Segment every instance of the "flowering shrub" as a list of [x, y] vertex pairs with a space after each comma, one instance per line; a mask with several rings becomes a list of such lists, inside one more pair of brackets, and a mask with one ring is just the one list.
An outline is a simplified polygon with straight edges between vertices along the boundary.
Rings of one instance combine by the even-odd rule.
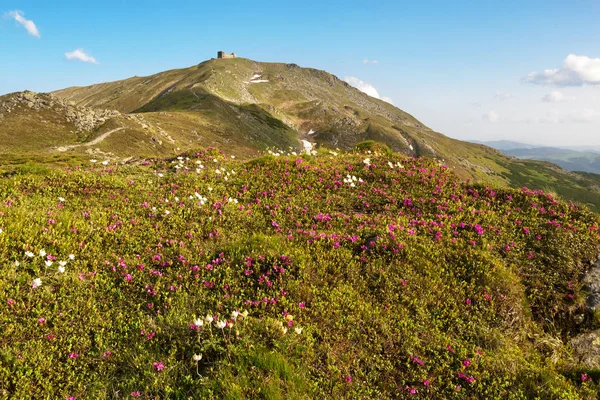
[[146, 398], [406, 398], [596, 398], [598, 371], [583, 371], [569, 355], [567, 338], [598, 323], [585, 312], [581, 278], [600, 245], [598, 217], [586, 209], [562, 202], [539, 190], [495, 188], [464, 183], [435, 161], [409, 158], [370, 148], [351, 154], [326, 153], [299, 156], [277, 153], [245, 163], [212, 149], [134, 165], [92, 164], [81, 168], [53, 169], [46, 175], [17, 175], [0, 179], [0, 328], [0, 398], [97, 398], [123, 396]]

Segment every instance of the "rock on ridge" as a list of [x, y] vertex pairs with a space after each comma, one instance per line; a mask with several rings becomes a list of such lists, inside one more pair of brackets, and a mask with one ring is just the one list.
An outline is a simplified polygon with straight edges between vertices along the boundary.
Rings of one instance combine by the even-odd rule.
[[110, 119], [120, 116], [122, 114], [116, 110], [94, 109], [81, 106], [77, 106], [53, 94], [37, 93], [29, 91], [24, 91], [9, 96], [7, 100], [0, 102], [0, 118], [6, 113], [11, 114], [17, 107], [24, 106], [34, 110], [52, 109], [64, 115], [67, 120], [75, 125], [79, 131], [91, 131], [103, 124]]

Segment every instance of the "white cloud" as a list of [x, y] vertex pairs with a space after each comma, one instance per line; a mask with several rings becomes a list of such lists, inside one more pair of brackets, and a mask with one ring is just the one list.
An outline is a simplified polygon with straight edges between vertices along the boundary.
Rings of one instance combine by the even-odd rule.
[[567, 115], [567, 120], [571, 122], [579, 122], [586, 123], [598, 121], [600, 120], [600, 112], [590, 109], [586, 108], [579, 112], [571, 113]]
[[22, 25], [27, 31], [30, 35], [35, 37], [40, 38], [41, 36], [37, 27], [32, 20], [27, 20], [24, 16], [24, 12], [17, 10], [6, 13], [6, 17], [7, 16], [14, 19], [18, 23]]
[[499, 115], [493, 110], [490, 111], [482, 116], [482, 119], [485, 121], [489, 122], [494, 123], [498, 122], [499, 118]]
[[494, 97], [497, 99], [502, 100], [506, 100], [512, 97], [512, 94], [509, 93], [497, 92]]
[[509, 121], [517, 124], [521, 123], [532, 124], [530, 123], [539, 124], [561, 124], [584, 123], [591, 123], [600, 122], [600, 112], [586, 107], [584, 110], [564, 113], [559, 113], [558, 110], [552, 110], [542, 117], [528, 118], [521, 120]]
[[344, 81], [361, 91], [374, 98], [381, 99], [381, 98], [377, 90], [372, 85], [357, 78], [350, 76], [344, 77]]
[[389, 97], [384, 96], [380, 98], [382, 99], [380, 100], [382, 100], [390, 104], [394, 105], [394, 104], [393, 100]]
[[544, 85], [549, 84], [560, 86], [580, 86], [584, 84], [600, 84], [600, 58], [590, 58], [586, 56], [581, 56], [569, 54], [564, 60], [560, 68], [546, 69], [542, 72], [533, 72], [527, 75], [525, 82]]
[[77, 49], [73, 51], [65, 53], [65, 57], [69, 60], [78, 60], [84, 62], [92, 63], [94, 64], [98, 64], [97, 60], [93, 57], [86, 54], [83, 49]]
[[363, 62], [363, 64], [379, 64], [379, 61], [377, 60], [373, 60], [365, 59], [361, 62]]
[[562, 93], [559, 91], [552, 91], [544, 96], [542, 99], [543, 102], [552, 102], [550, 103], [565, 102], [570, 101], [575, 99], [576, 98], [570, 96], [566, 96]]

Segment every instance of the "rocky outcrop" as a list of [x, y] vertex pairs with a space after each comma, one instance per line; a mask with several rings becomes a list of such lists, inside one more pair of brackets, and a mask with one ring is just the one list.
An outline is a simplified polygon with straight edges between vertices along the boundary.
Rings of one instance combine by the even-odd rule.
[[600, 258], [593, 265], [589, 271], [588, 271], [583, 280], [584, 285], [584, 289], [587, 293], [586, 305], [590, 311], [593, 311], [600, 308]]
[[11, 94], [5, 100], [0, 102], [0, 115], [9, 114], [14, 112], [21, 107], [26, 107], [33, 110], [38, 110], [51, 109], [63, 115], [68, 121], [76, 126], [79, 131], [91, 131], [98, 127], [110, 119], [117, 117], [121, 115], [118, 111], [113, 110], [95, 109], [79, 106], [77, 106], [51, 94], [40, 94], [28, 91]]
[[[573, 351], [573, 355], [578, 362], [584, 367], [592, 369], [600, 368], [600, 330], [596, 330], [577, 335], [569, 341]], [[589, 312], [593, 314], [596, 310], [600, 310], [600, 257], [586, 273], [583, 279], [583, 290], [587, 293], [586, 302], [586, 306]]]

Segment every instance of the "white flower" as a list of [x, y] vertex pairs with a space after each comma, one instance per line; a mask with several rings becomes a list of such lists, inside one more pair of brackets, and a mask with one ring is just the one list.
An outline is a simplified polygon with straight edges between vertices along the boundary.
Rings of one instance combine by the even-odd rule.
[[295, 332], [296, 334], [300, 334], [302, 333], [302, 329], [304, 328], [298, 327], [295, 328]]
[[26, 251], [25, 254], [26, 256], [30, 258], [34, 257], [34, 253], [30, 251]]
[[200, 354], [194, 354], [192, 358], [193, 361], [198, 362], [202, 359], [202, 355]]
[[63, 267], [68, 263], [65, 261], [60, 261], [58, 262], [59, 266]]
[[65, 271], [65, 270], [64, 266], [59, 266], [58, 268], [58, 272], [60, 273], [64, 273]]
[[367, 166], [371, 165], [371, 161], [370, 158], [367, 158], [363, 160], [363, 163], [367, 165]]
[[104, 160], [101, 164], [106, 166], [106, 164], [107, 166], [109, 162], [105, 160], [105, 162]]
[[232, 157], [230, 158], [235, 159], [235, 156], [233, 155], [230, 156]]
[[19, 267], [20, 265], [20, 263], [17, 259], [14, 264], [15, 264], [16, 267]]
[[73, 254], [71, 254], [67, 257], [71, 260], [74, 260], [75, 259], [75, 255]]
[[32, 287], [33, 289], [37, 288], [42, 285], [42, 282], [40, 278], [37, 278], [33, 280]]
[[201, 318], [197, 318], [196, 320], [195, 318], [194, 325], [199, 326], [203, 326], [204, 322], [205, 321]]
[[209, 314], [207, 314], [205, 318], [205, 322], [209, 323], [208, 324], [212, 323], [213, 319], [213, 317]]
[[0, 229], [0, 234], [4, 233], [3, 232], [3, 230], [1, 227]]
[[282, 326], [281, 329], [282, 334], [286, 335], [284, 334], [286, 334], [288, 330], [287, 327]]
[[233, 311], [231, 314], [232, 319], [234, 319], [234, 320], [238, 318], [236, 317], [238, 317], [240, 313], [237, 311]]
[[45, 263], [46, 267], [50, 267], [53, 263], [54, 262], [50, 260], [46, 260]]
[[158, 173], [158, 177], [163, 177], [164, 175], [162, 173]]
[[65, 202], [65, 199], [63, 197], [59, 197], [58, 200], [61, 202]]
[[41, 257], [45, 257], [46, 255], [46, 253], [43, 249], [39, 251], [39, 256]]
[[215, 158], [214, 160], [213, 158], [213, 162], [215, 162], [215, 163], [219, 161]]
[[169, 210], [165, 210], [165, 215], [169, 215], [170, 213], [170, 211]]
[[98, 161], [95, 159], [91, 159], [90, 162], [95, 163]]
[[220, 320], [222, 321], [217, 321], [216, 324], [217, 328], [222, 329], [223, 329], [227, 326], [227, 322], [224, 320]]

